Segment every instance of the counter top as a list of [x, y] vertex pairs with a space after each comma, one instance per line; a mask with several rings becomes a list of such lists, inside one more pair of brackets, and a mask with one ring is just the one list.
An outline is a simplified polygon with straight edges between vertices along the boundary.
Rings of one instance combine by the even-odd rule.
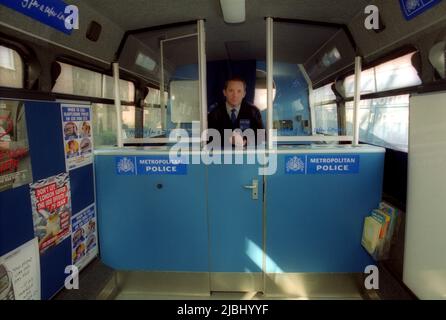
[[[268, 153], [287, 154], [339, 154], [378, 153], [385, 153], [385, 148], [365, 144], [355, 147], [348, 145], [320, 144], [313, 144], [311, 145], [281, 145], [277, 147], [277, 150], [269, 150]], [[99, 156], [104, 155], [167, 155], [172, 148], [165, 146], [154, 146], [152, 147], [127, 147], [121, 148], [113, 147], [95, 150], [94, 154]], [[214, 154], [227, 154], [231, 152], [248, 154], [257, 153], [263, 153], [264, 150], [247, 149], [242, 151], [228, 150], [214, 150]], [[193, 150], [186, 153], [185, 155], [196, 155], [201, 152], [198, 150]]]

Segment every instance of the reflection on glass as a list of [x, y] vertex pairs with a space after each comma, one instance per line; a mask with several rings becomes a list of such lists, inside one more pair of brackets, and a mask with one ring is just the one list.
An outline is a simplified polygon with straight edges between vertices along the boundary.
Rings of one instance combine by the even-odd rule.
[[[265, 111], [267, 108], [267, 73], [261, 70], [256, 70], [256, 81], [255, 88], [254, 105], [261, 111]], [[273, 102], [276, 96], [276, 87], [274, 81], [273, 82]]]
[[156, 62], [153, 59], [146, 55], [140, 52], [139, 52], [135, 61], [136, 65], [140, 66], [149, 71], [153, 71], [154, 70], [156, 66]]
[[336, 136], [339, 135], [338, 121], [337, 112], [337, 108], [336, 104], [330, 104], [328, 105], [315, 106], [315, 132], [318, 134], [332, 135]]
[[339, 51], [336, 47], [333, 47], [330, 51], [324, 54], [321, 60], [322, 65], [326, 68], [327, 68], [335, 63], [340, 60], [341, 60], [341, 55]]
[[297, 64], [275, 62], [273, 79], [276, 87], [276, 93], [273, 105], [273, 124], [278, 136], [302, 136], [311, 134], [310, 125], [309, 96], [308, 85]]

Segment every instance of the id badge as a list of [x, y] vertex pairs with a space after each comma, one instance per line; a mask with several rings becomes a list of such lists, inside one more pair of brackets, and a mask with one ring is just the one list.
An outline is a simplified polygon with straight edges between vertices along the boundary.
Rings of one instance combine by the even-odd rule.
[[250, 128], [250, 120], [248, 119], [240, 119], [240, 128], [242, 131]]

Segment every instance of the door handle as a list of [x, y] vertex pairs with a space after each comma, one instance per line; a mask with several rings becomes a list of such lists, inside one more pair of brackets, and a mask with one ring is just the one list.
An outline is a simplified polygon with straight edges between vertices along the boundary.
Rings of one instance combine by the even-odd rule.
[[253, 179], [252, 181], [252, 185], [245, 185], [244, 188], [247, 189], [251, 189], [252, 191], [252, 199], [254, 200], [258, 200], [258, 181], [257, 179]]

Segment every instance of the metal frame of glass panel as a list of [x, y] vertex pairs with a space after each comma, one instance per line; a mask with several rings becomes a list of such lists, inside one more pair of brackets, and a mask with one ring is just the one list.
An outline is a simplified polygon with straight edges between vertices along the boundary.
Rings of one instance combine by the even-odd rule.
[[[274, 41], [273, 33], [274, 29], [274, 19], [269, 16], [266, 20], [267, 44], [267, 95], [268, 99], [267, 110], [267, 124], [266, 126], [268, 134], [268, 148], [272, 149], [274, 144], [278, 142], [333, 142], [352, 141], [352, 145], [355, 146], [359, 145], [359, 124], [358, 119], [360, 99], [360, 95], [359, 88], [360, 78], [362, 62], [362, 58], [358, 55], [355, 59], [355, 88], [353, 132], [353, 136], [323, 136], [315, 135], [314, 126], [315, 121], [314, 108], [311, 97], [309, 101], [310, 105], [310, 116], [312, 124], [312, 136], [277, 136], [273, 134], [273, 96], [274, 48], [273, 49]], [[306, 72], [302, 72], [308, 84], [310, 95], [312, 91], [312, 84]], [[305, 71], [303, 66], [299, 66], [301, 71]]]

